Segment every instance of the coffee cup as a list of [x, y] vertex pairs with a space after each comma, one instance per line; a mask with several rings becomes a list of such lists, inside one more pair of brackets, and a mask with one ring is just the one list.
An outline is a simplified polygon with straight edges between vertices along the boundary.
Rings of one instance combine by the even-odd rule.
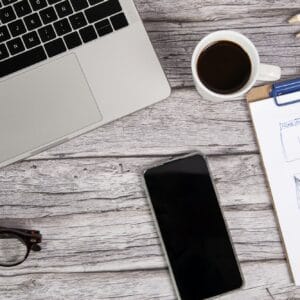
[[195, 49], [192, 57], [192, 61], [191, 65], [193, 78], [197, 91], [205, 98], [216, 100], [223, 100], [237, 98], [244, 96], [254, 85], [258, 80], [263, 81], [275, 81], [281, 78], [281, 67], [260, 63], [260, 58], [257, 50], [253, 43], [245, 36], [235, 31], [224, 30], [212, 33], [203, 38], [198, 44]]

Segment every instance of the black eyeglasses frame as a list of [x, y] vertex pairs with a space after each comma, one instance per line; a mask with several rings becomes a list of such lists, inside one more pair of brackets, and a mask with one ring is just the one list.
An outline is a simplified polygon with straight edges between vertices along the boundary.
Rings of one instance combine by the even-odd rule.
[[39, 231], [33, 230], [21, 229], [13, 228], [1, 227], [0, 225], [0, 235], [2, 234], [6, 234], [21, 241], [27, 248], [27, 250], [26, 255], [25, 255], [23, 260], [14, 264], [1, 264], [0, 262], [0, 267], [13, 267], [19, 265], [25, 261], [28, 257], [31, 250], [34, 251], [40, 251], [41, 249], [40, 245], [38, 245], [42, 240], [42, 236]]

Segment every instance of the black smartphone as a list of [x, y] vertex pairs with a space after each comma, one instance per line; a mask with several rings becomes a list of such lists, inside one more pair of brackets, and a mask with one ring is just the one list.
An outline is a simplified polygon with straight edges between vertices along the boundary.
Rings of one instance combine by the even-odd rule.
[[243, 282], [239, 267], [223, 215], [221, 211], [205, 157], [199, 154], [192, 154], [160, 165], [147, 170], [144, 174], [145, 181], [152, 209], [167, 258], [171, 273], [179, 299], [186, 300], [195, 300], [209, 298], [241, 287]]

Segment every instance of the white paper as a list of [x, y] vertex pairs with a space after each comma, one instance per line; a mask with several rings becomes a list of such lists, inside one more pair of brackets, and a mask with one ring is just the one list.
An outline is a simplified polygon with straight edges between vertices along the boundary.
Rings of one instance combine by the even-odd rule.
[[[296, 103], [283, 106], [277, 106], [272, 98], [264, 100], [250, 103], [250, 108], [262, 156], [273, 198], [274, 205], [276, 210], [283, 239], [293, 277], [296, 285], [300, 287], [300, 187], [300, 103]], [[297, 93], [285, 96], [285, 101], [290, 101], [297, 100]]]

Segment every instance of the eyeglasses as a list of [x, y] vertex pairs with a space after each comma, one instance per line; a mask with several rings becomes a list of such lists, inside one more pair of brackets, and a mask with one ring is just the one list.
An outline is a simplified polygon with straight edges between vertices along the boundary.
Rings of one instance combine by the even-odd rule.
[[20, 264], [26, 260], [31, 250], [34, 251], [39, 251], [42, 249], [38, 244], [42, 241], [42, 236], [39, 231], [20, 229], [0, 227], [0, 266], [5, 267], [10, 267], [15, 266]]

